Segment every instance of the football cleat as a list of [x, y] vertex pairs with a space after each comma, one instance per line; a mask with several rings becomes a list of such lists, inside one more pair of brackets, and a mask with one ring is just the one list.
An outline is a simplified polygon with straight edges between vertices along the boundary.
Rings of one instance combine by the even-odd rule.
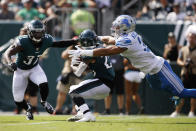
[[26, 112], [26, 119], [29, 120], [33, 120], [32, 106], [28, 103], [27, 102], [28, 108]]
[[41, 103], [42, 105], [49, 114], [53, 114], [55, 110], [54, 109], [47, 101], [42, 101]]
[[94, 115], [90, 112], [86, 112], [88, 113], [83, 114], [82, 118], [79, 120], [75, 122], [92, 122], [96, 121], [96, 119]]
[[83, 113], [79, 111], [78, 111], [76, 115], [70, 118], [69, 117], [67, 121], [72, 122], [78, 121], [78, 120], [82, 119]]

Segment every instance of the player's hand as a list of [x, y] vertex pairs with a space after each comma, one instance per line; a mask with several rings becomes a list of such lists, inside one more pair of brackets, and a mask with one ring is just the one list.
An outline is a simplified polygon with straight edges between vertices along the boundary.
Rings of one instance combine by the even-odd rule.
[[81, 62], [79, 57], [72, 57], [71, 65], [76, 66], [78, 66], [80, 63]]
[[17, 66], [16, 63], [12, 63], [8, 64], [8, 66], [12, 71], [16, 71], [17, 70]]

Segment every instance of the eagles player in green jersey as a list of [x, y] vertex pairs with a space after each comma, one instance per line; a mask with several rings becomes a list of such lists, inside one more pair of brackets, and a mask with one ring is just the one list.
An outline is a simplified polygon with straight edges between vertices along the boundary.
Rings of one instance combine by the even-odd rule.
[[[108, 56], [105, 56], [101, 57], [84, 57], [82, 58], [72, 57], [72, 61], [71, 66], [76, 76], [80, 76], [87, 67], [93, 71], [94, 73], [94, 78], [88, 79], [83, 81], [77, 85], [74, 85], [70, 87], [70, 89], [69, 93], [73, 100], [73, 101], [76, 105], [76, 110], [78, 111], [76, 115], [68, 119], [68, 121], [84, 122], [89, 121], [95, 121], [95, 116], [91, 113], [87, 104], [86, 104], [84, 99], [103, 99], [107, 96], [108, 96], [113, 83], [112, 82], [114, 78], [114, 74], [115, 75], [113, 70], [112, 65]], [[79, 37], [79, 44], [81, 45], [81, 49], [93, 49], [100, 45], [96, 34], [91, 30], [87, 29], [82, 32]], [[78, 49], [80, 48], [76, 46]]]
[[[38, 62], [39, 60], [39, 56], [41, 56], [46, 49], [50, 47], [67, 47], [73, 44], [77, 44], [77, 40], [55, 41], [53, 41], [53, 37], [50, 35], [45, 33], [45, 27], [43, 23], [41, 21], [37, 20], [32, 20], [27, 26], [27, 35], [19, 36], [14, 44], [9, 47], [4, 54], [9, 66], [14, 72], [13, 80], [12, 89], [13, 94], [16, 105], [26, 110], [26, 118], [29, 120], [33, 120], [32, 108], [30, 104], [26, 104], [28, 103], [24, 100], [24, 94], [27, 87], [28, 79], [29, 79], [33, 82], [39, 87], [40, 91], [41, 99], [41, 103], [48, 113], [53, 114], [54, 110], [53, 108], [46, 100], [48, 96], [49, 91], [47, 78], [44, 72], [40, 66]], [[17, 56], [16, 63], [12, 61], [11, 56], [16, 55]]]

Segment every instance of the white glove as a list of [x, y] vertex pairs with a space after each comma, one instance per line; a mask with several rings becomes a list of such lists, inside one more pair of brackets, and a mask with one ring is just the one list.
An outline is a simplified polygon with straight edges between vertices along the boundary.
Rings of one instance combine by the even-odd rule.
[[80, 57], [81, 55], [80, 54], [81, 50], [68, 50], [69, 57]]
[[80, 63], [81, 62], [79, 57], [73, 56], [75, 57], [72, 57], [71, 65], [76, 66], [74, 65], [78, 66]]
[[93, 50], [70, 50], [68, 51], [69, 57], [74, 57], [87, 56], [93, 56]]

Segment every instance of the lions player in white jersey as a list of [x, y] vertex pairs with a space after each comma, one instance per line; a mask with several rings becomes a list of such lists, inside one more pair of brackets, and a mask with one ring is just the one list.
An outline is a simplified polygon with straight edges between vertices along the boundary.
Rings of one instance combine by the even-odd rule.
[[[172, 69], [168, 63], [164, 58], [157, 56], [153, 53], [151, 51], [144, 43], [141, 36], [136, 33], [138, 32], [135, 32], [135, 27], [136, 23], [135, 19], [128, 15], [120, 15], [113, 21], [112, 25], [113, 37], [109, 36], [102, 37], [102, 41], [109, 44], [114, 44], [111, 48], [111, 46], [107, 48], [99, 48], [91, 50], [85, 50], [69, 51], [69, 54], [73, 55], [88, 56], [102, 56], [118, 54], [120, 53], [131, 60], [133, 66], [139, 69], [146, 74], [146, 77], [152, 88], [161, 88], [166, 90], [170, 92], [175, 96], [181, 97], [182, 98], [189, 97], [196, 98], [196, 89], [188, 89], [184, 88], [182, 82], [178, 76], [172, 71]], [[178, 100], [177, 98], [176, 101]]]

